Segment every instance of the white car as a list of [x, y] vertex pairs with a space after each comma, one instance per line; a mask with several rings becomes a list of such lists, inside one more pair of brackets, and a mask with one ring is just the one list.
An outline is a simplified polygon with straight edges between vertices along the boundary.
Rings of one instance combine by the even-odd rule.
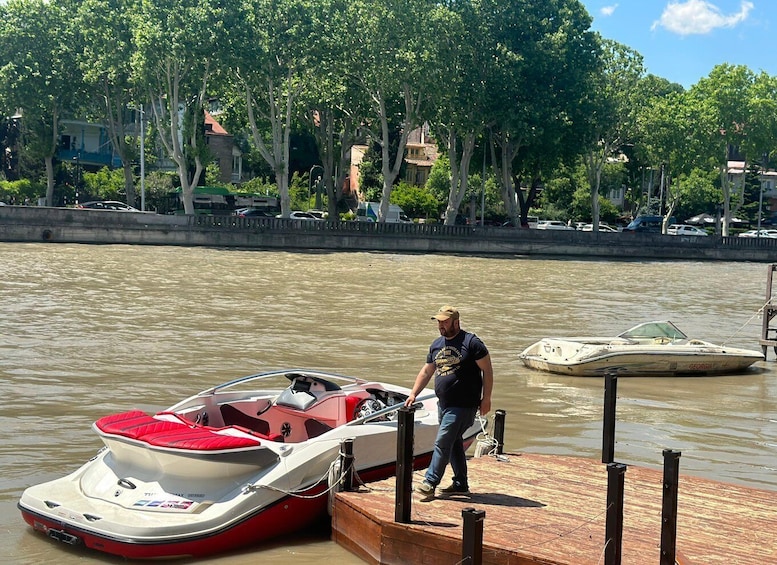
[[139, 212], [141, 211], [123, 202], [117, 201], [94, 201], [90, 202], [81, 203], [76, 206], [77, 208], [97, 210], [111, 210], [133, 212]]
[[[291, 211], [288, 219], [311, 220], [318, 220], [321, 219], [316, 217], [312, 214], [307, 212], [299, 211]], [[275, 218], [282, 218], [282, 214], [278, 214]]]
[[538, 222], [536, 229], [545, 230], [575, 230], [570, 226], [560, 221], [543, 220]]
[[667, 228], [667, 234], [677, 236], [708, 236], [707, 232], [704, 230], [695, 226], [679, 224], [673, 224]]
[[760, 230], [750, 230], [739, 234], [738, 237], [751, 238], [777, 238], [777, 229], [762, 229]]
[[[599, 231], [602, 232], [617, 233], [618, 230], [606, 224], [599, 223]], [[580, 231], [589, 232], [593, 231], [593, 224], [584, 224], [580, 229]]]

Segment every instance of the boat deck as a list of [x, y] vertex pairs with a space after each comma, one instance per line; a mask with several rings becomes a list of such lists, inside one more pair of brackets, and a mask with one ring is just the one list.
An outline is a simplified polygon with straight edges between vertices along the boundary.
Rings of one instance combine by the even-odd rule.
[[[469, 459], [471, 495], [446, 497], [423, 503], [413, 494], [411, 524], [395, 524], [395, 479], [369, 484], [369, 490], [336, 494], [332, 524], [333, 539], [369, 563], [447, 565], [461, 561], [462, 511], [465, 507], [485, 511], [483, 538], [483, 563], [494, 565], [594, 565], [604, 563], [607, 487], [607, 467], [595, 459], [510, 452], [502, 462], [490, 457]], [[683, 475], [681, 459], [678, 495], [677, 560], [680, 565], [777, 565], [777, 493]], [[656, 470], [629, 465], [624, 476], [624, 506], [622, 558], [623, 564], [660, 564], [663, 474], [660, 461]], [[422, 474], [416, 473], [413, 481], [421, 481]]]

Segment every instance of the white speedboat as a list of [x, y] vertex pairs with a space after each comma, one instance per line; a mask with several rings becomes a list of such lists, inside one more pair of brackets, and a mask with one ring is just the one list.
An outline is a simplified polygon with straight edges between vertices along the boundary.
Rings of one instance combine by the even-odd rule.
[[527, 367], [554, 373], [577, 376], [602, 376], [608, 373], [627, 376], [685, 376], [731, 374], [741, 372], [756, 362], [764, 360], [764, 355], [760, 352], [710, 343], [696, 339], [690, 339], [670, 321], [654, 321], [640, 324], [614, 337], [586, 337], [544, 338], [525, 349], [519, 357]]
[[[156, 414], [133, 411], [102, 417], [92, 426], [105, 444], [96, 456], [70, 475], [25, 489], [18, 504], [25, 520], [35, 529], [57, 540], [133, 559], [202, 556], [241, 547], [298, 530], [326, 516], [329, 492], [336, 487], [340, 477], [337, 464], [344, 439], [352, 439], [353, 465], [359, 479], [365, 482], [386, 478], [396, 472], [397, 440], [397, 414], [411, 390], [404, 387], [316, 371], [288, 370], [251, 375], [208, 389]], [[437, 399], [428, 389], [419, 397], [414, 415], [414, 467], [421, 468], [429, 463], [438, 426]], [[465, 435], [469, 445], [486, 422], [477, 421]]]

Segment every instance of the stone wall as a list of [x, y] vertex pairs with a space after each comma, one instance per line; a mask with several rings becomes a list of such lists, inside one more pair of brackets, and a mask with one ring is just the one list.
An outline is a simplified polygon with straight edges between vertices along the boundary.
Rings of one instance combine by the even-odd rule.
[[593, 257], [620, 260], [646, 259], [748, 261], [777, 262], [777, 239], [754, 239], [731, 237], [688, 237], [651, 234], [532, 230], [493, 227], [449, 226], [438, 224], [380, 224], [364, 222], [289, 220], [270, 218], [242, 218], [234, 216], [175, 216], [115, 211], [15, 206], [0, 206], [0, 242], [26, 242], [200, 246], [259, 249], [354, 251], [372, 251], [408, 253], [463, 254], [489, 256]]

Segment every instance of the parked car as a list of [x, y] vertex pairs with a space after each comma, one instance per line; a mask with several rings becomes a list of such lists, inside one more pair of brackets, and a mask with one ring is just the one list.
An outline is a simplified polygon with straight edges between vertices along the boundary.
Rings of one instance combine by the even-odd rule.
[[749, 238], [777, 238], [777, 229], [762, 229], [760, 230], [750, 230], [739, 234], [738, 237]]
[[77, 208], [100, 210], [113, 210], [133, 212], [141, 212], [141, 211], [125, 203], [118, 201], [93, 201], [78, 204]]
[[[313, 215], [307, 212], [301, 211], [291, 211], [288, 219], [312, 220], [320, 220], [317, 218]], [[282, 214], [278, 214], [275, 218], [282, 218]]]
[[311, 209], [306, 212], [318, 219], [323, 220], [328, 218], [328, 212], [320, 210], [312, 209]]
[[[607, 224], [601, 223], [599, 225], [599, 232], [609, 232], [616, 233], [619, 231]], [[581, 228], [577, 228], [581, 231], [589, 232], [593, 231], [593, 224], [584, 224]]]
[[262, 217], [273, 218], [276, 216], [274, 214], [266, 210], [254, 208], [246, 208], [244, 209], [240, 209], [235, 211], [234, 215], [241, 217]]
[[667, 228], [667, 235], [684, 236], [708, 236], [707, 232], [704, 230], [695, 226], [680, 224], [673, 224]]
[[[648, 216], [642, 215], [637, 217], [633, 220], [623, 229], [623, 233], [633, 233], [637, 232], [642, 233], [661, 233], [664, 217], [662, 216]], [[672, 217], [670, 217], [666, 225], [670, 226], [676, 223], [676, 219]]]
[[543, 230], [574, 230], [574, 228], [561, 221], [546, 220], [542, 220], [538, 222], [536, 229]]

